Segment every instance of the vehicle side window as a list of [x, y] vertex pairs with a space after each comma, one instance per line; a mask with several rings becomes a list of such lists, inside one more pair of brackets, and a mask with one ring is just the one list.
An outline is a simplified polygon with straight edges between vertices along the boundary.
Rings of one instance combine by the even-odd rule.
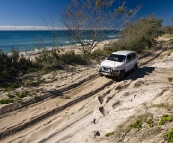
[[137, 57], [136, 52], [134, 55], [135, 55], [135, 60]]
[[133, 60], [136, 58], [136, 54], [135, 53], [131, 53], [133, 54], [130, 54], [130, 59]]
[[129, 54], [127, 57], [127, 61], [128, 59], [130, 62], [131, 58]]

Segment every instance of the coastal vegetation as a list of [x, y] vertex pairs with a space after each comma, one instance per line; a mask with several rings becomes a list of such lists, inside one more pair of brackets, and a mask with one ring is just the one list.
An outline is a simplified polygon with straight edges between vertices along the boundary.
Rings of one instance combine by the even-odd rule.
[[126, 25], [128, 26], [122, 31], [121, 35], [122, 35], [120, 39], [118, 41], [118, 45], [120, 48], [121, 49], [125, 49], [134, 50], [138, 52], [141, 52], [146, 49], [149, 49], [157, 43], [155, 39], [162, 35], [164, 32], [162, 28], [162, 19], [158, 18], [153, 15], [147, 17], [143, 17], [138, 20], [139, 21], [133, 22], [128, 22]]
[[[82, 64], [84, 61], [80, 55], [77, 55], [73, 52], [68, 52], [62, 55], [59, 55], [53, 52], [51, 53], [44, 51], [37, 57], [35, 61], [28, 59], [23, 56], [20, 56], [18, 51], [14, 49], [12, 49], [12, 53], [13, 54], [9, 55], [0, 51], [0, 62], [1, 66], [0, 71], [0, 87], [8, 93], [6, 98], [0, 100], [0, 104], [7, 104], [16, 101], [17, 97], [21, 99], [29, 95], [29, 92], [25, 91], [27, 92], [22, 91], [21, 93], [15, 91], [15, 89], [22, 87], [35, 87], [45, 82], [44, 80], [40, 79], [43, 74], [60, 68], [60, 65], [65, 64], [74, 64], [79, 63], [77, 64]], [[36, 74], [36, 76], [33, 80], [32, 76]], [[26, 76], [30, 73], [33, 73], [29, 75], [31, 76]], [[52, 81], [54, 80], [52, 76]]]
[[[56, 71], [58, 70], [62, 70], [67, 67], [65, 66], [71, 65], [82, 64], [86, 64], [86, 59], [83, 55], [77, 54], [73, 51], [68, 51], [62, 54], [59, 54], [57, 49], [53, 49], [49, 51], [45, 49], [38, 55], [33, 58], [21, 55], [17, 49], [12, 49], [11, 54], [5, 53], [1, 51], [0, 52], [0, 90], [6, 92], [6, 97], [0, 99], [0, 104], [19, 103], [22, 107], [23, 105], [23, 98], [27, 97], [28, 96], [37, 102], [40, 97], [36, 95], [38, 91], [36, 89], [32, 89], [32, 87], [36, 87], [44, 83], [51, 83], [57, 80], [55, 79]], [[48, 73], [52, 73], [52, 77], [51, 80], [45, 80], [42, 76]], [[31, 95], [35, 95], [34, 97]]]
[[35, 58], [35, 62], [38, 63], [41, 68], [47, 70], [47, 71], [55, 69], [59, 69], [62, 68], [62, 65], [71, 64], [71, 65], [74, 64], [85, 64], [86, 61], [85, 60], [82, 55], [78, 54], [76, 54], [73, 50], [65, 52], [64, 54], [59, 54], [57, 49], [53, 49], [50, 51], [49, 51], [45, 49], [41, 52], [41, 54]]
[[[17, 50], [13, 49], [12, 48], [11, 55], [8, 55], [8, 54], [1, 51], [0, 52], [0, 82], [0, 86], [8, 86], [10, 83], [10, 86], [16, 87], [18, 85], [13, 83], [17, 78], [19, 78], [19, 76], [22, 72], [22, 74], [26, 73], [27, 70], [28, 72], [30, 68], [36, 68], [37, 66], [38, 65], [34, 63], [22, 56], [19, 59], [19, 52]], [[13, 82], [11, 82], [12, 80]]]

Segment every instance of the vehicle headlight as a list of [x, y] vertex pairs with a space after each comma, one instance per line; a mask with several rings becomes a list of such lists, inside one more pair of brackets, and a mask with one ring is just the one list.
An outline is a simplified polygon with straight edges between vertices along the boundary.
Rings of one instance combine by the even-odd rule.
[[101, 68], [101, 65], [98, 65], [98, 69], [100, 72]]

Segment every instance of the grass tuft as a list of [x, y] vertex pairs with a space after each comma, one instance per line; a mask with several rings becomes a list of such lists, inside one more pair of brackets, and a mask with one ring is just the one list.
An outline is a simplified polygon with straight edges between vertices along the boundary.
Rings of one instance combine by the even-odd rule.
[[147, 123], [149, 126], [150, 127], [152, 128], [153, 126], [153, 118], [143, 118], [143, 120], [142, 118], [143, 122]]
[[164, 135], [165, 141], [167, 141], [169, 143], [173, 143], [173, 129], [172, 127], [172, 131], [168, 132], [167, 131]]
[[173, 119], [171, 115], [163, 115], [159, 123], [159, 125], [163, 125], [167, 122], [172, 122], [172, 118]]
[[162, 103], [160, 104], [153, 104], [151, 107], [164, 108], [168, 109], [171, 108], [171, 105], [166, 104]]
[[141, 120], [137, 120], [137, 121], [129, 126], [132, 128], [139, 128], [137, 129], [142, 128], [142, 121]]
[[115, 132], [111, 132], [109, 133], [108, 133], [104, 136], [108, 137], [112, 136], [114, 133]]
[[38, 81], [28, 81], [26, 84], [26, 86], [39, 86], [40, 82]]

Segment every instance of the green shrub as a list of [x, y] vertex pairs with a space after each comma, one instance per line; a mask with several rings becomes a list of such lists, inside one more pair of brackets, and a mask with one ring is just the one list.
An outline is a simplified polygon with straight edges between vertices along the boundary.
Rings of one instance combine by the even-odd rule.
[[106, 46], [102, 49], [104, 50], [98, 49], [91, 53], [92, 56], [96, 58], [98, 58], [100, 56], [107, 56], [111, 54], [113, 52], [117, 51], [117, 50], [114, 46], [112, 43], [112, 47], [110, 44], [109, 47], [106, 47]]
[[74, 51], [68, 51], [70, 52], [66, 52], [66, 53], [59, 56], [60, 62], [62, 62], [64, 64], [85, 64], [86, 62], [84, 58], [83, 59], [82, 55], [78, 54], [75, 54]]
[[150, 48], [155, 45], [156, 45], [156, 41], [154, 39], [160, 36], [164, 33], [162, 29], [162, 19], [158, 18], [153, 15], [150, 16], [146, 17], [143, 17], [138, 20], [139, 21], [133, 22], [128, 22], [126, 27], [127, 28], [123, 29], [121, 36], [117, 42], [120, 48], [120, 49], [133, 50], [139, 53], [146, 49]]
[[173, 77], [169, 77], [168, 80], [170, 82], [172, 82], [173, 81]]
[[165, 141], [167, 141], [169, 143], [173, 143], [173, 129], [172, 127], [172, 131], [168, 132], [167, 131], [164, 135]]
[[6, 104], [13, 103], [15, 101], [13, 99], [7, 98], [6, 99], [2, 99], [0, 100], [0, 104]]
[[6, 91], [10, 91], [14, 90], [14, 89], [19, 87], [19, 84], [15, 82], [13, 82], [9, 83], [9, 84], [5, 89]]
[[12, 98], [16, 97], [15, 96], [8, 93], [7, 96], [7, 97]]
[[148, 40], [144, 38], [146, 37], [143, 37], [136, 39], [132, 41], [121, 47], [120, 46], [120, 50], [130, 50], [138, 52], [136, 53], [141, 53], [143, 50], [151, 48], [151, 47], [153, 44], [153, 40]]
[[34, 98], [35, 101], [40, 101], [42, 99], [40, 97], [35, 95]]
[[20, 98], [24, 98], [24, 97], [28, 96], [28, 92], [26, 91], [22, 92], [17, 92], [15, 93], [16, 97]]
[[59, 69], [63, 67], [60, 65], [69, 64], [85, 64], [86, 62], [85, 58], [81, 55], [79, 54], [75, 54], [75, 52], [73, 51], [69, 51], [63, 54], [59, 54], [57, 51], [57, 49], [54, 49], [50, 51], [48, 51], [45, 49], [44, 49], [41, 54], [37, 57], [36, 58], [36, 62], [40, 64], [39, 65], [42, 69], [50, 71], [51, 70]]
[[38, 67], [37, 63], [32, 62], [28, 59], [24, 58], [23, 56], [19, 56], [19, 52], [15, 49], [13, 48], [11, 51], [11, 55], [6, 54], [8, 53], [4, 53], [0, 50], [0, 82], [0, 86], [3, 87], [9, 87], [9, 91], [13, 90], [13, 88], [16, 88], [16, 83], [15, 82], [19, 80], [19, 74], [21, 74], [26, 73], [29, 69], [33, 69]]

